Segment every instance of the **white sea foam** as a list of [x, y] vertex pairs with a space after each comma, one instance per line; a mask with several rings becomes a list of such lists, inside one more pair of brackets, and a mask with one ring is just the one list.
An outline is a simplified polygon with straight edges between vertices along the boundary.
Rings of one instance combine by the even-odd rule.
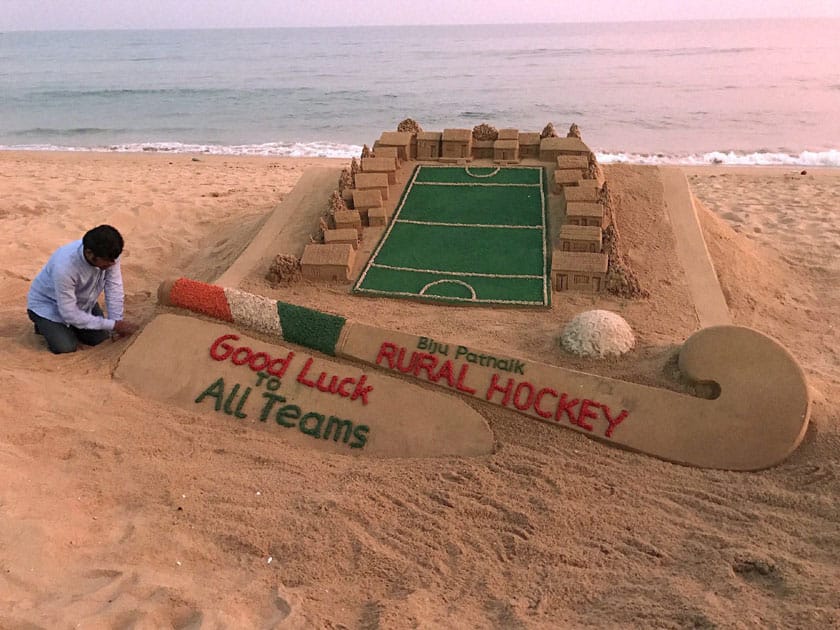
[[133, 143], [86, 147], [42, 144], [0, 145], [0, 150], [72, 151], [87, 152], [109, 152], [130, 153], [134, 152], [157, 153], [187, 153], [191, 154], [296, 157], [348, 158], [360, 155], [363, 146], [358, 145], [323, 142], [304, 143], [300, 142], [272, 143], [237, 145], [188, 144], [174, 142], [156, 143]]
[[674, 154], [596, 153], [599, 162], [603, 164], [612, 164], [621, 163], [651, 165], [731, 165], [754, 166], [801, 166], [824, 167], [840, 167], [840, 150], [834, 149], [820, 152], [804, 151], [797, 154], [778, 152], [752, 152], [714, 151], [709, 153], [684, 155]]
[[[240, 145], [191, 144], [172, 142], [148, 142], [86, 147], [45, 144], [0, 145], [0, 150], [79, 151], [109, 152], [184, 153], [194, 154], [284, 157], [311, 157], [344, 158], [358, 157], [362, 149], [361, 145], [326, 142], [282, 142]], [[676, 165], [718, 165], [840, 167], [840, 150], [833, 149], [819, 152], [803, 151], [799, 153], [715, 151], [701, 154], [682, 154], [660, 153], [655, 154], [596, 152], [599, 163], [606, 164]]]

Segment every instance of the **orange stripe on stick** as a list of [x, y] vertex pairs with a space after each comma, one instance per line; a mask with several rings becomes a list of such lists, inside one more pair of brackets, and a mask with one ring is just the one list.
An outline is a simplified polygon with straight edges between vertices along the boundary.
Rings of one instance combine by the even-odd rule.
[[181, 278], [175, 281], [169, 294], [169, 301], [172, 305], [204, 314], [214, 318], [233, 323], [233, 318], [227, 298], [222, 287], [203, 283], [184, 278]]

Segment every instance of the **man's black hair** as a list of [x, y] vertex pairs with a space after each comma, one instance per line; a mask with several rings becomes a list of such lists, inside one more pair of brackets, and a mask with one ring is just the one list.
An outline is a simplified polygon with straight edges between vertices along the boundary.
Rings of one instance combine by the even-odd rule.
[[86, 232], [83, 238], [83, 247], [90, 250], [94, 256], [113, 261], [117, 259], [122, 253], [124, 245], [124, 241], [121, 235], [117, 229], [109, 225], [100, 225]]

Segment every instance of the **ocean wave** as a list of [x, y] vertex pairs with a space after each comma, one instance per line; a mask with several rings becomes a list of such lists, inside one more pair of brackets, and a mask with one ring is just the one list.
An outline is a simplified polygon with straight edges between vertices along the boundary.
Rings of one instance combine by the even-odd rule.
[[51, 144], [0, 145], [0, 150], [62, 151], [134, 153], [133, 152], [241, 156], [299, 157], [348, 158], [359, 156], [362, 149], [361, 145], [346, 144], [326, 142], [287, 142], [238, 145], [192, 144], [173, 142], [164, 142], [160, 143], [130, 143], [88, 147], [62, 146]]
[[[133, 152], [191, 154], [291, 157], [317, 157], [344, 158], [359, 157], [362, 145], [327, 142], [282, 142], [234, 145], [210, 144], [194, 144], [174, 142], [145, 142], [83, 147], [48, 144], [32, 144], [0, 145], [0, 150], [25, 150], [129, 153]], [[668, 153], [648, 153], [596, 152], [597, 160], [603, 164], [674, 165], [799, 166], [822, 167], [840, 167], [840, 148], [823, 151], [804, 151], [797, 153], [759, 151], [753, 152], [718, 151], [688, 154]]]
[[595, 152], [599, 162], [603, 164], [612, 164], [621, 163], [651, 165], [723, 165], [756, 166], [801, 166], [824, 167], [840, 167], [840, 150], [832, 149], [824, 151], [803, 151], [799, 153], [714, 151], [700, 154], [678, 154], [602, 153]]

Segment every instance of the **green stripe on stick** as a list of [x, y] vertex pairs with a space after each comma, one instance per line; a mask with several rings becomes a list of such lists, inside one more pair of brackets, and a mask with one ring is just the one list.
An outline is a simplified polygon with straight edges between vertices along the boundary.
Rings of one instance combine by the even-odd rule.
[[334, 356], [340, 334], [346, 322], [344, 317], [332, 315], [311, 309], [277, 301], [277, 309], [280, 320], [283, 339]]

